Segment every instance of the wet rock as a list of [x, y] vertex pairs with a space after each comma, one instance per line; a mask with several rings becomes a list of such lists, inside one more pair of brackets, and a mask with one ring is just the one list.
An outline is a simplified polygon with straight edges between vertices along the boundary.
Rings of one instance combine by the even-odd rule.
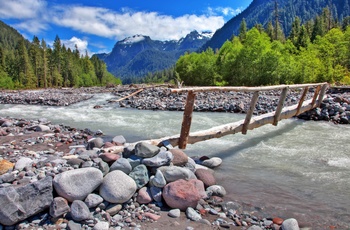
[[4, 225], [13, 225], [20, 221], [21, 221], [48, 208], [53, 200], [52, 177], [45, 177], [47, 178], [25, 185], [26, 186], [0, 188], [0, 223]]
[[49, 212], [50, 214], [53, 218], [57, 218], [61, 216], [62, 216], [70, 211], [70, 208], [68, 204], [68, 201], [62, 197], [56, 197], [52, 200], [54, 201], [51, 203]]
[[149, 179], [148, 170], [146, 166], [142, 164], [141, 164], [137, 166], [129, 173], [129, 175], [136, 183], [138, 189], [141, 188], [146, 185], [149, 181]]
[[142, 161], [143, 164], [150, 167], [157, 167], [165, 165], [169, 165], [173, 158], [173, 156], [171, 152], [169, 151], [161, 151], [156, 155], [150, 158], [144, 158]]
[[73, 220], [78, 222], [80, 221], [87, 220], [92, 218], [92, 216], [88, 207], [83, 201], [79, 200], [74, 200], [71, 205], [71, 213], [70, 211]]
[[158, 169], [163, 173], [163, 175], [164, 177], [168, 183], [171, 182], [181, 179], [187, 180], [190, 179], [196, 178], [193, 172], [186, 168], [184, 168], [176, 166], [163, 166]]
[[210, 196], [217, 196], [222, 197], [226, 195], [226, 190], [220, 185], [215, 185], [208, 187], [206, 190], [206, 191], [209, 197]]
[[154, 156], [160, 152], [160, 148], [156, 146], [149, 144], [145, 142], [140, 142], [135, 145], [135, 155], [144, 158], [149, 158]]
[[182, 179], [175, 181], [168, 184], [163, 188], [163, 197], [168, 206], [172, 208], [177, 208], [184, 211], [189, 207], [195, 208], [199, 200], [206, 197], [205, 195], [203, 182], [196, 179], [192, 179], [188, 181]]
[[98, 169], [90, 167], [86, 168], [83, 168], [67, 171], [60, 174], [56, 175], [53, 181], [54, 188], [58, 194], [66, 199], [71, 202], [75, 200], [82, 200], [86, 198], [88, 194], [94, 191], [103, 181], [103, 176], [102, 172]]
[[129, 200], [137, 190], [137, 186], [134, 180], [126, 174], [120, 170], [116, 170], [109, 173], [104, 177], [102, 185], [100, 187], [99, 191], [101, 196], [107, 201], [113, 203], [123, 203]]
[[169, 153], [170, 151], [173, 155], [173, 158], [172, 163], [176, 166], [183, 166], [187, 164], [188, 160], [188, 156], [180, 149], [169, 149]]

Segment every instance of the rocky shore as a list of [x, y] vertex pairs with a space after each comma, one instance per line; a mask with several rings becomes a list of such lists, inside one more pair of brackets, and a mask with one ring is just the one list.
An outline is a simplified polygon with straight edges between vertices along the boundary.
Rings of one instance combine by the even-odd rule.
[[214, 174], [214, 169], [221, 166], [222, 160], [216, 157], [210, 158], [203, 156], [191, 158], [184, 152], [165, 143], [161, 146], [154, 146], [146, 143], [128, 144], [123, 136], [116, 136], [110, 140], [104, 140], [101, 132], [94, 133], [89, 130], [81, 130], [61, 125], [56, 125], [45, 119], [31, 121], [6, 117], [0, 119], [1, 132], [0, 147], [0, 229], [152, 229], [199, 229], [279, 229], [290, 230], [299, 229], [297, 220], [292, 218], [284, 220], [278, 217], [265, 216], [258, 212], [245, 211], [241, 205], [235, 201], [225, 201], [225, 188], [217, 184]]

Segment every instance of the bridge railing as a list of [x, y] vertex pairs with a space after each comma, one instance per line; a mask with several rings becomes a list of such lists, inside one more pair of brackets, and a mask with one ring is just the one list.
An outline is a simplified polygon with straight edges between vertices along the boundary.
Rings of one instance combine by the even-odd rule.
[[[187, 144], [207, 140], [213, 138], [218, 138], [222, 136], [239, 132], [246, 134], [248, 129], [252, 130], [253, 129], [269, 123], [276, 126], [280, 120], [296, 116], [304, 112], [320, 106], [321, 103], [328, 87], [328, 83], [324, 82], [325, 83], [306, 84], [284, 85], [253, 87], [197, 87], [187, 88], [171, 89], [171, 93], [180, 93], [187, 92], [187, 97], [183, 117], [180, 136], [169, 137], [173, 145], [178, 145], [180, 149], [185, 149]], [[194, 133], [190, 135], [190, 131], [192, 120], [192, 115], [194, 107], [196, 93], [201, 92], [212, 92], [217, 91], [223, 92], [227, 91], [244, 92], [253, 92], [249, 108], [247, 112], [244, 120], [237, 122], [212, 128], [208, 130], [200, 131]], [[281, 90], [279, 101], [276, 110], [273, 112], [253, 117], [253, 113], [259, 97], [259, 92], [264, 91], [270, 91], [273, 90]], [[290, 89], [303, 89], [299, 102], [295, 105], [284, 108], [284, 103]], [[310, 88], [314, 88], [312, 100], [305, 100], [305, 99]]]

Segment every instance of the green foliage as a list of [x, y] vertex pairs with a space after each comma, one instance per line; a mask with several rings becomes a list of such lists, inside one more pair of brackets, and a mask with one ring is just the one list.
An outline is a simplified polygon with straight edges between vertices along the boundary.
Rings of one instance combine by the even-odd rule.
[[25, 40], [19, 33], [0, 21], [0, 89], [35, 88], [61, 87], [102, 86], [108, 84], [121, 84], [120, 79], [116, 78], [107, 71], [106, 64], [96, 57], [90, 59], [87, 55], [81, 56], [77, 48], [73, 51], [61, 44], [60, 38], [56, 36], [52, 49], [47, 46], [45, 41], [34, 36], [32, 42]]
[[[289, 36], [288, 40], [284, 42], [279, 39], [272, 39], [273, 31], [272, 22], [266, 32], [257, 29], [261, 27], [254, 27], [246, 33], [243, 41], [242, 36], [233, 37], [232, 41], [226, 41], [216, 54], [210, 49], [200, 53], [196, 53], [186, 54], [181, 57], [176, 64], [176, 73], [186, 85], [237, 85], [253, 86], [279, 84], [326, 82], [333, 83], [350, 83], [349, 71], [350, 67], [350, 25], [345, 30], [339, 27], [331, 28], [333, 21], [329, 19], [329, 13], [326, 9], [322, 15], [315, 18], [315, 23], [312, 30], [309, 22], [301, 25], [298, 18], [294, 21], [292, 33]], [[314, 40], [310, 41], [310, 34], [315, 36]], [[322, 30], [316, 33], [320, 25]], [[322, 22], [317, 26], [318, 21]]]

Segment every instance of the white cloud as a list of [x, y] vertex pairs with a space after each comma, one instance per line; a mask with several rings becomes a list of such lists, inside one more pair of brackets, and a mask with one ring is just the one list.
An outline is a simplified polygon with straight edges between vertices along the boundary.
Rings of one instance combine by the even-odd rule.
[[221, 16], [189, 15], [185, 15], [178, 17], [174, 17], [167, 15], [161, 15], [155, 12], [132, 12], [125, 9], [120, 13], [103, 8], [76, 6], [60, 8], [53, 13], [52, 21], [56, 24], [65, 27], [67, 27], [85, 33], [110, 38], [117, 38], [118, 40], [137, 34], [149, 35], [152, 39], [163, 40], [179, 39], [194, 30], [203, 31], [214, 31], [223, 26], [224, 20]]
[[76, 48], [75, 47], [76, 45], [81, 55], [85, 55], [86, 52], [90, 53], [88, 49], [88, 41], [84, 40], [81, 39], [76, 37], [72, 37], [71, 39], [67, 40], [61, 40], [61, 41], [65, 46], [66, 48], [70, 48], [73, 52]]
[[82, 33], [120, 40], [136, 34], [141, 34], [149, 36], [153, 39], [162, 40], [166, 40], [179, 39], [194, 30], [201, 31], [215, 31], [223, 26], [224, 22], [224, 18], [218, 14], [214, 15], [185, 15], [177, 17], [166, 15], [162, 15], [156, 12], [136, 12], [128, 8], [122, 8], [120, 12], [113, 11], [109, 9], [98, 7], [90, 7], [78, 5], [54, 5], [50, 4], [45, 0], [0, 0], [0, 18], [8, 18], [22, 20], [14, 26], [18, 28], [32, 33], [38, 35], [43, 31], [47, 30], [51, 25], [55, 25], [68, 28]]

